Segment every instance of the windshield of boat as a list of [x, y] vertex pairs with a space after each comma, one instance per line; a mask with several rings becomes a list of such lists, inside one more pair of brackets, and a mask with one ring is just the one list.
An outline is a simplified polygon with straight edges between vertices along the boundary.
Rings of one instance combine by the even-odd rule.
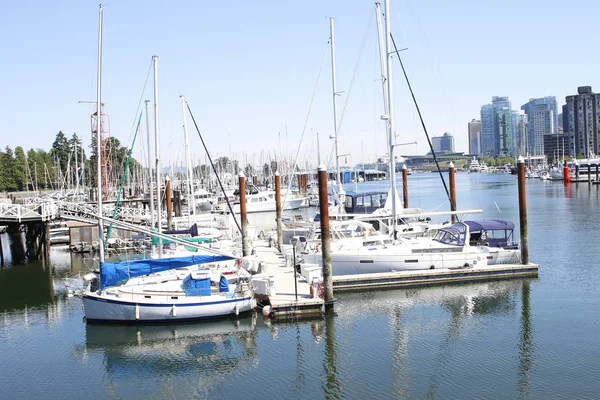
[[463, 223], [458, 223], [446, 228], [439, 230], [433, 240], [437, 241], [444, 244], [454, 245], [461, 246], [465, 244], [466, 232], [466, 227]]

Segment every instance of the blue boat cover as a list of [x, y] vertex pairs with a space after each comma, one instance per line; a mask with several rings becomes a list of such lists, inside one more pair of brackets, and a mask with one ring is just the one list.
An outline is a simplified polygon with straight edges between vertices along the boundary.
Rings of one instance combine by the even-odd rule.
[[130, 278], [169, 270], [173, 269], [214, 262], [233, 260], [234, 258], [222, 255], [191, 255], [193, 256], [182, 257], [166, 258], [143, 260], [133, 260], [116, 263], [110, 263], [102, 262], [100, 266], [100, 289], [105, 289], [106, 287], [124, 283]]
[[464, 223], [468, 225], [471, 231], [492, 230], [514, 230], [514, 223], [509, 221], [501, 220], [482, 220], [480, 221], [464, 221]]
[[227, 279], [224, 275], [221, 275], [219, 283], [219, 291], [222, 292], [228, 292], [229, 290], [229, 283]]

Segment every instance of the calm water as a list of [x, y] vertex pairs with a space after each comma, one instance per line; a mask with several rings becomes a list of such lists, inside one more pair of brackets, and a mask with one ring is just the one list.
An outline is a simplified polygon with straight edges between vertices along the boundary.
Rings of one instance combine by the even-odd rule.
[[[600, 398], [600, 268], [597, 261], [597, 211], [600, 206], [600, 187], [579, 184], [567, 189], [559, 182], [527, 181], [531, 260], [542, 265], [537, 279], [339, 294], [334, 315], [323, 319], [285, 323], [264, 321], [260, 314], [236, 321], [162, 326], [109, 326], [84, 324], [81, 299], [66, 297], [64, 279], [90, 269], [94, 261], [53, 250], [53, 266], [49, 271], [36, 264], [0, 268], [0, 399], [75, 398], [103, 399], [206, 398], [291, 398], [509, 398]], [[509, 218], [518, 224], [516, 178], [508, 175], [457, 174], [458, 209], [482, 208], [486, 218]], [[439, 179], [433, 174], [410, 176], [410, 206], [432, 209], [447, 210]], [[361, 184], [360, 189], [385, 188], [385, 182]]]

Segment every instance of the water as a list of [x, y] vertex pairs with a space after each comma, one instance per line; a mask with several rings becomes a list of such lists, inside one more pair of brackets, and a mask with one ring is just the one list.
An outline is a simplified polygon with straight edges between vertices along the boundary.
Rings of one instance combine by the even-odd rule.
[[[560, 182], [527, 181], [531, 261], [541, 264], [539, 278], [423, 288], [370, 291], [337, 295], [336, 314], [323, 319], [272, 323], [255, 314], [237, 321], [157, 326], [133, 326], [93, 325], [84, 323], [81, 299], [66, 296], [64, 279], [92, 269], [95, 260], [53, 250], [53, 268], [45, 271], [39, 263], [0, 268], [0, 399], [72, 398], [111, 399], [332, 398], [598, 398], [600, 394], [600, 319], [600, 276], [596, 252], [597, 210], [600, 205], [600, 187], [581, 184], [566, 189]], [[483, 208], [485, 218], [506, 218], [518, 222], [516, 178], [511, 175], [457, 174], [458, 209]], [[410, 206], [446, 210], [441, 184], [435, 173], [410, 176]], [[385, 189], [385, 181], [360, 184], [360, 190]]]

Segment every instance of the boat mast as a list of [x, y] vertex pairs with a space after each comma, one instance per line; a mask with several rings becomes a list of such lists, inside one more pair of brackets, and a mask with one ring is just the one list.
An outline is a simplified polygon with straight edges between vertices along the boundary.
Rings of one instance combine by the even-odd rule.
[[376, 17], [378, 37], [378, 46], [380, 58], [381, 78], [383, 90], [383, 105], [384, 113], [389, 114], [388, 107], [387, 75], [386, 51], [384, 42], [383, 23], [381, 17], [381, 4], [376, 2]]
[[[332, 76], [333, 106], [333, 123], [334, 131], [333, 135], [335, 151], [336, 178], [335, 179], [336, 184], [339, 185], [339, 189], [340, 195], [343, 190], [340, 177], [339, 159], [338, 152], [338, 142], [337, 119], [337, 109], [336, 98], [337, 94], [336, 83], [335, 51], [334, 24], [334, 18], [330, 18], [330, 35], [331, 57]], [[339, 204], [339, 208], [341, 209], [341, 204]]]
[[[154, 117], [155, 139], [155, 159], [157, 194], [156, 208], [157, 210], [157, 230], [159, 234], [162, 233], [161, 203], [161, 182], [160, 159], [159, 134], [159, 121], [158, 98], [158, 56], [154, 55], [152, 58], [153, 59], [154, 73]], [[162, 256], [162, 240], [159, 236], [158, 241], [158, 252], [159, 256]]]
[[196, 210], [195, 200], [193, 190], [193, 176], [189, 146], [188, 132], [187, 127], [187, 119], [185, 103], [185, 99], [183, 95], [181, 95], [182, 112], [183, 120], [183, 126], [185, 143], [186, 155], [187, 184], [188, 192], [188, 208], [191, 207], [191, 211], [188, 209], [188, 222], [191, 226], [191, 216], [192, 212], [195, 214]]
[[100, 262], [104, 262], [105, 257], [104, 250], [103, 224], [102, 217], [103, 196], [102, 191], [102, 162], [101, 158], [102, 150], [102, 118], [101, 85], [102, 48], [102, 35], [103, 13], [103, 5], [100, 3], [99, 10], [99, 23], [98, 46], [98, 58], [97, 81], [97, 125], [96, 140], [97, 152], [96, 156], [97, 162], [97, 196], [98, 218], [98, 237]]
[[390, 19], [391, 21], [390, 4], [390, 0], [385, 0], [385, 22], [386, 44], [386, 67], [387, 77], [386, 81], [387, 87], [388, 121], [387, 125], [388, 131], [389, 157], [390, 179], [392, 202], [392, 222], [394, 238], [396, 238], [397, 232], [397, 215], [396, 210], [397, 206], [396, 201], [396, 176], [394, 150], [394, 131], [392, 82], [392, 49]]
[[149, 105], [150, 100], [145, 100], [146, 125], [147, 129], [147, 147], [148, 159], [147, 163], [148, 167], [149, 183], [149, 196], [150, 194], [149, 205], [150, 213], [151, 229], [154, 229], [154, 225], [155, 221], [154, 216], [154, 199], [153, 186], [152, 163], [151, 161], [152, 157], [151, 134], [150, 124]]

